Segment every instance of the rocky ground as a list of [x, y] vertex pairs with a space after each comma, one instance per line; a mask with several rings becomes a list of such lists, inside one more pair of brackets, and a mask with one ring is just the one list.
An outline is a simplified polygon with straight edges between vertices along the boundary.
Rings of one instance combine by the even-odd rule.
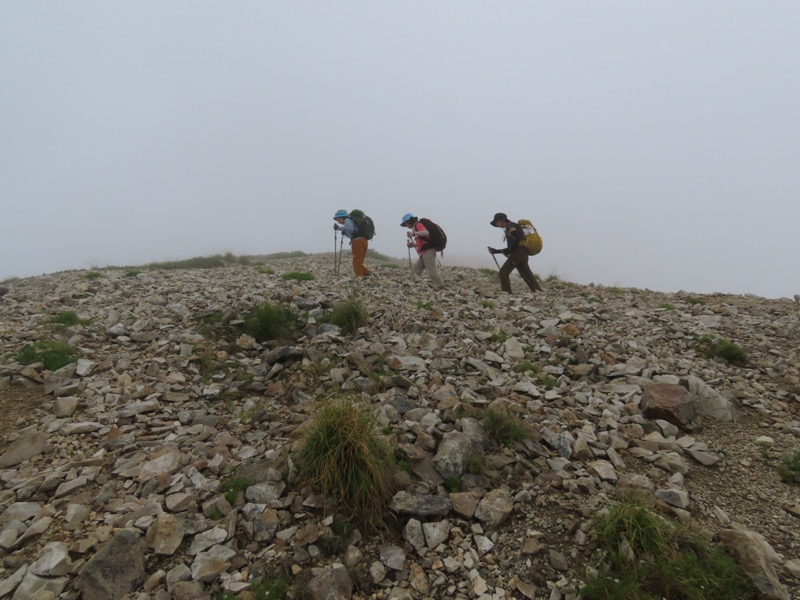
[[[594, 515], [626, 489], [643, 491], [659, 509], [749, 561], [765, 598], [800, 598], [800, 501], [797, 488], [782, 482], [774, 469], [782, 458], [800, 450], [800, 304], [787, 299], [657, 292], [548, 282], [542, 295], [529, 295], [517, 279], [513, 297], [499, 293], [496, 277], [478, 269], [443, 267], [447, 290], [433, 292], [426, 283], [411, 285], [404, 263], [371, 260], [377, 276], [360, 281], [333, 274], [331, 254], [204, 270], [127, 272], [109, 269], [93, 280], [84, 272], [67, 272], [4, 283], [0, 301], [0, 548], [0, 597], [19, 599], [73, 598], [206, 599], [224, 591], [246, 597], [253, 577], [278, 574], [309, 598], [573, 598], [597, 564], [591, 534]], [[318, 497], [294, 484], [292, 461], [300, 427], [314, 418], [316, 401], [344, 392], [373, 407], [380, 429], [408, 469], [399, 473], [390, 526], [380, 535], [355, 529], [342, 536], [335, 515], [324, 514]], [[289, 302], [305, 321], [303, 336], [290, 345], [260, 345], [244, 334], [227, 340], [213, 336], [209, 323], [220, 315], [234, 330], [242, 314], [263, 301]], [[14, 363], [13, 355], [26, 345], [45, 338], [67, 341], [79, 350], [80, 360], [55, 372]], [[507, 449], [487, 440], [479, 419], [490, 409], [507, 411], [529, 426], [530, 438]], [[368, 308], [370, 323], [352, 336], [315, 320], [328, 309], [353, 296]], [[697, 348], [698, 335], [734, 341], [750, 355], [744, 367], [706, 357]], [[64, 311], [74, 311], [87, 323], [58, 330], [46, 320]], [[235, 476], [250, 483], [230, 504], [220, 487]], [[314, 272], [313, 282], [286, 281], [280, 275], [292, 271]]]

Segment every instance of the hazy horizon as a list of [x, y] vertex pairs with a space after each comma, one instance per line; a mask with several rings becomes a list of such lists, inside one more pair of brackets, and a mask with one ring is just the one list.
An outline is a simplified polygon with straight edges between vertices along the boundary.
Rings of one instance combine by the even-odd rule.
[[535, 272], [577, 282], [668, 291], [748, 293], [775, 298], [800, 293], [800, 279], [790, 257], [800, 255], [800, 169], [800, 81], [800, 4], [781, 0], [761, 5], [743, 2], [558, 4], [514, 1], [498, 4], [447, 0], [426, 4], [380, 4], [362, 1], [285, 3], [142, 2], [85, 0], [68, 4], [0, 3], [0, 201], [2, 209], [0, 280], [73, 269], [142, 264], [229, 252], [248, 256], [295, 250], [311, 253], [332, 251], [332, 216], [337, 209], [363, 209], [375, 219], [378, 234], [371, 247], [387, 256], [407, 257], [400, 217], [407, 211], [436, 220], [448, 234], [445, 268], [457, 259], [496, 269], [485, 247], [503, 245], [490, 220], [495, 211], [533, 220], [543, 236], [545, 250], [530, 262]]

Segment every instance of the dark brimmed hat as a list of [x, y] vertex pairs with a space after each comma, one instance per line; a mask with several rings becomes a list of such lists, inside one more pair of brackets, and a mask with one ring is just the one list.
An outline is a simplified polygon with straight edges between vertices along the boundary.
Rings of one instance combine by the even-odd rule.
[[495, 222], [499, 220], [508, 220], [507, 215], [504, 213], [496, 213], [490, 224], [494, 226]]

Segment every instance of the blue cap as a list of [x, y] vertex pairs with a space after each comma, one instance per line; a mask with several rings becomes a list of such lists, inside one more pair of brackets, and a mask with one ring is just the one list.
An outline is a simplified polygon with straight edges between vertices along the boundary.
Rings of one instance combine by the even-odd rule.
[[411, 219], [415, 218], [413, 217], [415, 216], [411, 213], [406, 213], [402, 218], [401, 225], [403, 225]]
[[339, 209], [335, 214], [333, 218], [333, 219], [344, 218], [345, 218], [349, 216], [347, 211], [343, 209]]

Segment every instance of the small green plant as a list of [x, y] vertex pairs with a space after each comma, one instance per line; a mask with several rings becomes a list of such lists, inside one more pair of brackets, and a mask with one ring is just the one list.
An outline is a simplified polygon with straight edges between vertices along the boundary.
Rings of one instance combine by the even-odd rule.
[[795, 483], [800, 484], [800, 450], [791, 456], [783, 459], [777, 468], [779, 474], [782, 480], [787, 483]]
[[261, 274], [272, 275], [276, 273], [273, 269], [265, 267], [258, 267], [257, 266], [256, 271]]
[[421, 310], [431, 310], [435, 304], [431, 301], [418, 301], [420, 300], [416, 301], [416, 307]]
[[244, 491], [252, 484], [248, 479], [240, 477], [231, 477], [223, 482], [221, 486], [221, 491], [224, 493], [225, 497], [229, 504], [234, 505], [239, 491]]
[[754, 585], [733, 559], [720, 548], [712, 545], [679, 525], [670, 523], [633, 500], [626, 500], [602, 513], [596, 524], [595, 534], [599, 550], [606, 557], [600, 573], [581, 590], [581, 596], [587, 600], [653, 600], [657, 598], [672, 598], [684, 600], [742, 600], [756, 598]]
[[308, 281], [316, 279], [314, 273], [304, 272], [290, 272], [283, 275], [282, 278], [285, 280]]
[[54, 325], [54, 329], [58, 330], [77, 325], [87, 325], [91, 323], [91, 319], [80, 319], [78, 315], [73, 311], [63, 311], [45, 321]]
[[327, 314], [320, 318], [321, 322], [330, 323], [339, 326], [344, 334], [349, 334], [355, 333], [361, 327], [367, 324], [368, 320], [368, 314], [366, 309], [361, 302], [355, 299], [351, 299], [337, 305]]
[[501, 330], [494, 333], [487, 339], [493, 343], [501, 343], [505, 342], [508, 338], [508, 336], [505, 332]]
[[37, 362], [43, 363], [44, 368], [50, 371], [54, 371], [71, 363], [78, 359], [78, 354], [75, 348], [65, 342], [53, 340], [42, 340], [26, 346], [15, 355], [16, 360], [21, 364], [26, 365]]
[[89, 280], [94, 280], [102, 277], [102, 273], [95, 271], [90, 271], [85, 274], [85, 278]]
[[749, 359], [747, 354], [739, 345], [724, 339], [718, 338], [708, 335], [702, 335], [697, 337], [698, 349], [702, 355], [708, 358], [719, 358], [730, 364], [741, 366], [747, 366]]
[[555, 388], [557, 384], [557, 379], [549, 374], [539, 374], [538, 378], [540, 382], [547, 390], [551, 390]]
[[457, 476], [453, 476], [448, 478], [444, 480], [444, 486], [449, 492], [454, 493], [459, 491], [462, 482], [461, 478]]
[[147, 266], [152, 269], [164, 270], [187, 269], [204, 269], [224, 267], [227, 263], [224, 257], [220, 254], [206, 257], [196, 257], [183, 260], [157, 262], [151, 263]]
[[495, 303], [489, 300], [483, 300], [479, 302], [482, 307], [491, 309], [496, 307]]
[[659, 308], [669, 311], [674, 311], [676, 308], [676, 306], [670, 303], [663, 303], [659, 305]]
[[485, 474], [488, 470], [488, 463], [485, 456], [479, 453], [470, 453], [466, 459], [465, 471], [471, 474], [480, 475]]
[[129, 269], [124, 272], [124, 276], [130, 278], [135, 277], [140, 274], [144, 272], [143, 271], [136, 269]]
[[510, 446], [514, 443], [524, 440], [529, 434], [528, 428], [515, 417], [505, 412], [494, 410], [488, 410], [482, 424], [487, 437], [496, 443], [501, 445]]
[[549, 283], [559, 282], [562, 280], [559, 276], [555, 271], [551, 271], [545, 279], [544, 282]]
[[704, 300], [700, 298], [694, 296], [690, 296], [686, 298], [686, 302], [689, 304], [696, 305], [704, 305], [706, 304]]
[[344, 398], [325, 402], [321, 404], [312, 423], [306, 428], [296, 460], [298, 481], [301, 486], [307, 485], [321, 494], [326, 510], [334, 508], [346, 519], [355, 519], [369, 526], [380, 526], [395, 488], [394, 477], [396, 466], [393, 450], [378, 433], [371, 415], [348, 399]]
[[493, 269], [487, 268], [481, 268], [477, 270], [484, 275], [491, 277], [497, 277], [498, 275], [498, 271]]
[[395, 263], [392, 263], [386, 262], [381, 264], [382, 267], [387, 268], [393, 269], [397, 269], [401, 268], [399, 264]]
[[260, 342], [272, 340], [289, 340], [299, 328], [299, 319], [289, 307], [285, 305], [274, 304], [267, 302], [255, 308], [246, 315], [244, 321], [244, 331]]
[[515, 372], [520, 373], [524, 373], [529, 372], [536, 375], [539, 371], [539, 367], [538, 366], [526, 361], [518, 364], [514, 368]]

